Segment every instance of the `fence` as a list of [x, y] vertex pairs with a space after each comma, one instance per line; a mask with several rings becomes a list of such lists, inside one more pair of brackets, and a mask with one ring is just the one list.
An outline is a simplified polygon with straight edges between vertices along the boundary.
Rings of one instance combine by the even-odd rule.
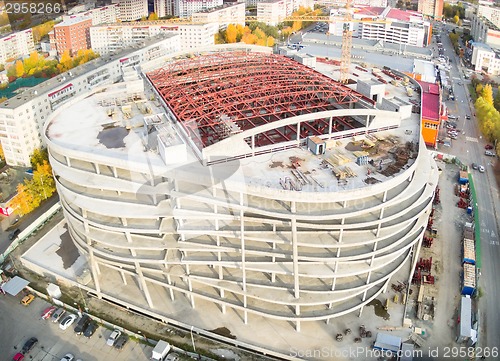
[[49, 220], [62, 208], [59, 202], [52, 206], [49, 210], [44, 213], [19, 234], [17, 238], [11, 243], [4, 253], [0, 254], [0, 264], [3, 263], [10, 253], [14, 250], [29, 237], [38, 230]]

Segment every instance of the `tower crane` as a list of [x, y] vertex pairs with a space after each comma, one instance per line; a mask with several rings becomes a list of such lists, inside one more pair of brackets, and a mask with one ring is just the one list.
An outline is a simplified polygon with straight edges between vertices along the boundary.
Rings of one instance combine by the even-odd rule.
[[341, 53], [340, 76], [340, 82], [347, 85], [349, 77], [349, 70], [351, 59], [352, 37], [353, 33], [351, 29], [351, 25], [352, 17], [351, 8], [352, 0], [346, 0], [344, 21], [343, 25], [342, 42]]

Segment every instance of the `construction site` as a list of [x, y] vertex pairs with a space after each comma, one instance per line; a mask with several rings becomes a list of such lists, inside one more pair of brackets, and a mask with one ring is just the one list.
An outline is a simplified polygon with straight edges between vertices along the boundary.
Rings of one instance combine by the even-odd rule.
[[[335, 348], [345, 349], [354, 343], [371, 347], [380, 327], [401, 327], [408, 287], [414, 277], [429, 286], [434, 280], [435, 257], [417, 256], [434, 232], [429, 220], [435, 201], [439, 170], [420, 138], [420, 114], [413, 112], [412, 102], [419, 100], [418, 84], [387, 69], [367, 68], [360, 65], [344, 84], [333, 79], [340, 67], [319, 60], [314, 69], [260, 47], [239, 44], [219, 46], [199, 54], [180, 55], [140, 65], [145, 77], [129, 68], [123, 82], [98, 88], [65, 104], [48, 121], [45, 132], [68, 232], [81, 257], [69, 268], [45, 242], [57, 243], [58, 234], [48, 235], [22, 256], [22, 265], [50, 277], [57, 283], [81, 287], [87, 293], [165, 322], [194, 327], [199, 335], [222, 327], [242, 344], [286, 356], [293, 346], [315, 350], [335, 341]], [[46, 263], [33, 255], [44, 252]], [[83, 285], [81, 274], [89, 275]]]

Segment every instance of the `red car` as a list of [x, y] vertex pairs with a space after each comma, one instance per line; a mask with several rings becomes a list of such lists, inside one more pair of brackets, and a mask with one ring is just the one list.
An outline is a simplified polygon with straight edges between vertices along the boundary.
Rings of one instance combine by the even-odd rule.
[[488, 143], [485, 147], [486, 150], [490, 150], [493, 149], [493, 145], [489, 144]]
[[50, 318], [57, 308], [56, 306], [51, 306], [47, 308], [42, 312], [41, 317], [42, 319], [46, 320]]
[[24, 355], [22, 353], [18, 353], [13, 357], [13, 361], [22, 361], [24, 359]]

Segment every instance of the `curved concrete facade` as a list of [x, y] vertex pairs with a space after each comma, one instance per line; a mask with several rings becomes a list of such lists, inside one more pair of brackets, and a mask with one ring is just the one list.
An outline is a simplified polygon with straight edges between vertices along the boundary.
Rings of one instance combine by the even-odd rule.
[[[437, 168], [421, 139], [416, 138], [415, 156], [397, 173], [378, 183], [364, 186], [337, 187], [336, 182], [298, 191], [283, 189], [276, 180], [264, 181], [255, 175], [256, 162], [269, 160], [270, 155], [257, 155], [253, 158], [206, 167], [189, 152], [185, 161], [169, 164], [150, 151], [118, 150], [65, 140], [59, 124], [78, 112], [78, 107], [89, 99], [118, 91], [111, 86], [72, 101], [54, 113], [44, 131], [57, 186], [69, 231], [78, 249], [87, 256], [97, 293], [101, 293], [100, 280], [108, 271], [135, 278], [151, 309], [162, 309], [162, 303], [180, 299], [178, 294], [184, 294], [192, 307], [207, 301], [220, 305], [221, 313], [231, 308], [240, 312], [246, 324], [252, 314], [295, 323], [299, 330], [301, 321], [327, 320], [358, 310], [387, 289], [393, 275], [418, 252], [427, 223], [438, 178]], [[160, 301], [149, 292], [153, 285], [165, 291]], [[131, 132], [125, 138], [127, 146], [142, 139]], [[366, 110], [352, 109], [363, 114]]]

